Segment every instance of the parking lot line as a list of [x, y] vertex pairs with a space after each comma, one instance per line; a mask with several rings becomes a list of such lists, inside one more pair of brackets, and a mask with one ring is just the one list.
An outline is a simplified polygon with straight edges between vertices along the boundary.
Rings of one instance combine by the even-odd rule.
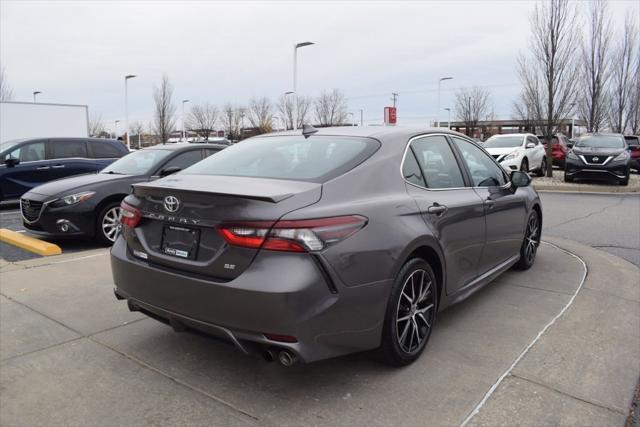
[[567, 310], [573, 303], [576, 297], [582, 288], [586, 279], [588, 273], [588, 269], [586, 264], [582, 258], [575, 254], [555, 245], [555, 244], [543, 241], [543, 243], [558, 249], [575, 258], [582, 263], [584, 270], [582, 278], [579, 285], [572, 296], [567, 303], [557, 315], [551, 319], [525, 348], [508, 368], [487, 391], [481, 400], [460, 425], [460, 427], [465, 427], [480, 410], [485, 404], [494, 392], [507, 376], [509, 376], [513, 370], [520, 361], [539, 340], [544, 334]]
[[43, 256], [60, 255], [62, 252], [61, 248], [57, 245], [31, 237], [23, 235], [14, 231], [3, 228], [0, 228], [0, 241]]

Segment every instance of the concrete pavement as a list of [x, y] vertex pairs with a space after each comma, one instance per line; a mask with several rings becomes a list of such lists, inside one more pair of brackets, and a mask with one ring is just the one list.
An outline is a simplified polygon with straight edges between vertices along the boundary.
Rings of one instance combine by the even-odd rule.
[[[197, 334], [175, 334], [169, 327], [127, 310], [125, 304], [114, 300], [106, 250], [96, 250], [79, 260], [77, 254], [0, 265], [0, 425], [44, 425], [203, 424], [334, 425], [458, 425], [477, 409], [469, 425], [519, 424], [622, 424], [640, 371], [640, 270], [624, 260], [576, 243], [556, 239], [552, 241], [585, 259], [588, 269], [587, 279], [568, 308], [586, 273], [580, 260], [552, 246], [542, 245], [536, 265], [527, 272], [510, 271], [468, 300], [441, 313], [428, 347], [419, 361], [401, 370], [376, 364], [366, 353], [288, 369], [241, 355], [231, 347]], [[549, 325], [566, 308], [565, 313]]]

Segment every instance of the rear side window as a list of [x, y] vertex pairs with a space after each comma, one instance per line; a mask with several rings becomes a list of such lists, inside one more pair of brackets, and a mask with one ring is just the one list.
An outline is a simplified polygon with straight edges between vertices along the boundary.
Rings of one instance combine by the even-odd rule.
[[76, 140], [78, 141], [70, 140], [51, 140], [50, 143], [52, 155], [52, 159], [69, 158], [88, 158], [87, 151], [86, 142], [83, 140]]
[[428, 136], [412, 141], [410, 148], [414, 153], [420, 167], [427, 188], [432, 189], [455, 188], [465, 187], [464, 180], [458, 164], [450, 147], [445, 137], [436, 135], [437, 136]]
[[208, 157], [213, 154], [214, 154], [221, 150], [219, 149], [214, 149], [209, 148], [205, 149], [205, 158]]
[[301, 135], [294, 136], [280, 136], [256, 138], [243, 141], [223, 150], [214, 156], [211, 156], [189, 168], [185, 173], [215, 175], [255, 177], [316, 182], [321, 183], [347, 172], [371, 156], [379, 148], [379, 142], [369, 138], [364, 138], [316, 135], [306, 139]]
[[413, 151], [410, 147], [407, 151], [404, 161], [402, 170], [404, 179], [413, 184], [422, 187], [427, 187], [423, 177], [422, 172], [413, 152]]
[[105, 142], [95, 141], [88, 141], [94, 158], [120, 158], [125, 153], [119, 149], [111, 143], [104, 141]]
[[636, 146], [640, 145], [640, 140], [638, 137], [634, 136], [625, 136], [625, 139], [628, 145], [631, 146]]

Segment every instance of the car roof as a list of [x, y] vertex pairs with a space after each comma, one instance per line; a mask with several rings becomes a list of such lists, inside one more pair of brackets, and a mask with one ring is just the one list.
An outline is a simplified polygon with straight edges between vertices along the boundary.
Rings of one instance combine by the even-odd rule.
[[[313, 136], [338, 136], [372, 138], [380, 140], [380, 141], [401, 139], [405, 141], [419, 135], [436, 134], [448, 134], [454, 136], [460, 136], [469, 139], [469, 137], [461, 133], [444, 128], [416, 127], [390, 126], [340, 126], [338, 127], [332, 127], [316, 128], [318, 132], [314, 133]], [[278, 136], [294, 136], [303, 134], [301, 129], [282, 132], [277, 132], [255, 136], [254, 138], [264, 138]]]
[[204, 143], [193, 143], [185, 142], [183, 143], [176, 143], [160, 144], [148, 147], [143, 148], [142, 150], [159, 150], [177, 151], [182, 149], [186, 150], [190, 148], [197, 149], [207, 148], [220, 149], [226, 148], [229, 146], [224, 144]]
[[513, 137], [515, 136], [519, 137], [530, 136], [535, 136], [534, 134], [528, 133], [510, 133], [506, 134], [500, 134], [492, 135], [491, 138], [509, 137]]

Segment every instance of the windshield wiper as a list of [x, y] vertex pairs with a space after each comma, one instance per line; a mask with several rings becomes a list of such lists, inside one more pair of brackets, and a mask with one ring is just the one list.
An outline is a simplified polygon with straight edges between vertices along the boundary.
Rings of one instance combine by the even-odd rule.
[[125, 175], [124, 173], [117, 172], [113, 171], [110, 171], [106, 172], [101, 172], [105, 174], [110, 174]]

